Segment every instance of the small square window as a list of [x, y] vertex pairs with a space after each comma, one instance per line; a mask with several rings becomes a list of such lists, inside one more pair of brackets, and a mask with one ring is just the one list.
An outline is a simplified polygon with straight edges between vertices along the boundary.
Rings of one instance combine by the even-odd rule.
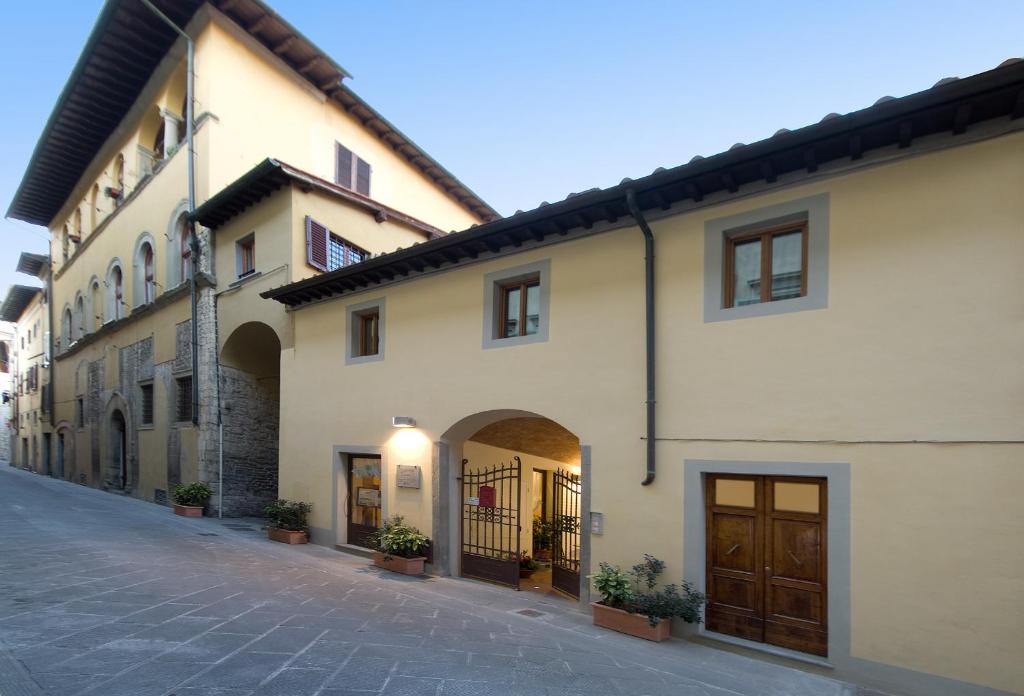
[[359, 327], [359, 332], [356, 355], [359, 357], [377, 355], [379, 350], [379, 310], [375, 308], [361, 313], [356, 314]]
[[807, 265], [807, 222], [803, 221], [749, 232], [726, 238], [725, 273], [725, 308], [761, 303], [798, 298], [806, 295]]
[[145, 425], [152, 425], [154, 417], [154, 387], [152, 383], [140, 384], [140, 394], [141, 398], [140, 409], [140, 424]]
[[507, 338], [534, 335], [538, 333], [540, 325], [540, 282], [539, 275], [532, 275], [523, 280], [501, 285], [501, 324], [499, 330], [499, 338]]
[[347, 320], [347, 331], [346, 364], [354, 364], [383, 360], [385, 333], [384, 299], [377, 299], [348, 307], [346, 312]]
[[253, 233], [236, 242], [236, 265], [237, 275], [239, 278], [247, 276], [255, 272], [255, 238]]
[[177, 388], [176, 401], [176, 421], [182, 423], [191, 421], [193, 417], [192, 399], [193, 379], [191, 375], [177, 378], [176, 383]]

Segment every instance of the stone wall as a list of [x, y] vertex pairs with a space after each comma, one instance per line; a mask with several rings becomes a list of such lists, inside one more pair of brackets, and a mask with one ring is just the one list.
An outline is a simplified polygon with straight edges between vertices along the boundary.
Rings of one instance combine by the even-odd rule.
[[232, 516], [251, 515], [262, 516], [265, 505], [277, 498], [278, 477], [279, 377], [260, 378], [235, 368], [221, 365], [221, 374], [224, 450], [224, 512]]

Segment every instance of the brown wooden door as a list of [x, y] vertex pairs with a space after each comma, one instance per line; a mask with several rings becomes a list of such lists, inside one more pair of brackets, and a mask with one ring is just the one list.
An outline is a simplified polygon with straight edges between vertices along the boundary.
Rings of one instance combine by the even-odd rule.
[[707, 625], [710, 630], [818, 655], [827, 655], [827, 556], [826, 541], [827, 495], [826, 480], [817, 478], [728, 475], [708, 474], [705, 485], [707, 508]]
[[377, 532], [381, 524], [381, 460], [379, 456], [365, 455], [352, 455], [349, 459], [347, 543], [367, 548], [372, 548], [371, 535]]

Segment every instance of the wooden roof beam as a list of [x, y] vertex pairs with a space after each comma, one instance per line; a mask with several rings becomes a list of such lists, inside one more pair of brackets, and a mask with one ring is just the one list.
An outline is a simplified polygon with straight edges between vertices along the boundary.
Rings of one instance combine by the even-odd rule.
[[732, 173], [730, 172], [726, 172], [721, 175], [721, 180], [724, 187], [731, 193], [736, 193], [739, 187]]
[[818, 170], [818, 164], [816, 154], [814, 148], [812, 147], [805, 150], [803, 154], [803, 159], [805, 168], [808, 173], [812, 173]]
[[683, 186], [687, 196], [699, 204], [703, 199], [703, 193], [697, 182], [688, 182]]
[[972, 106], [969, 102], [961, 105], [955, 111], [952, 130], [953, 135], [963, 134], [967, 130], [972, 110]]
[[767, 183], [774, 183], [777, 179], [777, 177], [773, 166], [770, 160], [764, 160], [760, 165], [761, 174]]
[[910, 146], [913, 138], [913, 124], [909, 119], [900, 123], [898, 129], [898, 146], [900, 149], [904, 149]]
[[851, 160], [860, 160], [863, 156], [863, 142], [860, 134], [854, 134], [849, 137], [848, 148]]
[[297, 38], [293, 35], [289, 35], [271, 48], [271, 49], [276, 55], [280, 55], [284, 53], [296, 42]]

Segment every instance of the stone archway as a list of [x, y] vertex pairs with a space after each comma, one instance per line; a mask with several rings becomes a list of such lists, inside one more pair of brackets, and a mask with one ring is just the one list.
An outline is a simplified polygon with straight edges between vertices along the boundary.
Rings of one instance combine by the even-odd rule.
[[136, 435], [128, 402], [121, 393], [115, 392], [108, 401], [100, 423], [100, 459], [102, 463], [102, 484], [104, 488], [132, 493], [137, 486], [139, 478]]
[[247, 322], [233, 329], [220, 352], [220, 385], [224, 446], [222, 495], [224, 514], [232, 516], [262, 515], [265, 506], [278, 497], [278, 462], [280, 403], [280, 364], [281, 342], [273, 328], [261, 322]]
[[[437, 446], [438, 499], [435, 510], [435, 536], [448, 541], [436, 563], [453, 574], [486, 579], [505, 584], [546, 592], [554, 588], [585, 602], [585, 575], [589, 565], [589, 537], [584, 499], [589, 500], [589, 447], [582, 446], [574, 432], [539, 413], [510, 409], [477, 412], [460, 420], [443, 433]], [[499, 499], [493, 514], [482, 516], [488, 519], [513, 515], [520, 532], [509, 540], [511, 550], [496, 547], [479, 550], [463, 540], [476, 517], [474, 505], [486, 506], [481, 488]], [[534, 536], [534, 519], [549, 523], [550, 546], [555, 556], [525, 585], [516, 585], [515, 579], [499, 579], [507, 572], [501, 569], [501, 556], [511, 554], [547, 550], [537, 543], [543, 531]], [[510, 483], [506, 471], [514, 468], [515, 477]], [[515, 486], [515, 493], [504, 492], [509, 485]], [[500, 530], [489, 538], [503, 537]]]

